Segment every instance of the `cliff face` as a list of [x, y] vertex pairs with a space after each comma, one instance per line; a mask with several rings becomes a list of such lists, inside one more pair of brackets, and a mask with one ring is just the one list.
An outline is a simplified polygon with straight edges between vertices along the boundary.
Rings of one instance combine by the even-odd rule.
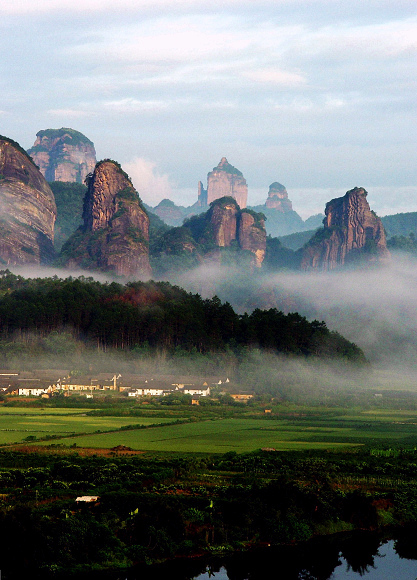
[[292, 204], [288, 198], [288, 194], [286, 188], [281, 184], [277, 182], [273, 182], [269, 187], [268, 196], [266, 202], [266, 208], [271, 209], [276, 209], [284, 213], [288, 212], [293, 211]]
[[96, 156], [94, 145], [89, 139], [79, 132], [69, 128], [63, 128], [59, 129], [49, 129], [37, 132], [36, 140], [33, 147], [27, 151], [28, 153], [39, 167], [41, 172], [48, 181], [78, 182], [83, 183], [87, 175], [93, 171], [96, 163]]
[[164, 277], [168, 272], [173, 274], [193, 268], [204, 262], [222, 264], [233, 265], [250, 272], [256, 267], [261, 267], [266, 252], [266, 234], [263, 214], [249, 209], [241, 210], [233, 197], [223, 197], [211, 203], [210, 208], [207, 212], [192, 216], [184, 221], [184, 226], [173, 228], [158, 238], [151, 244], [152, 254], [152, 264], [156, 273]]
[[207, 180], [207, 190], [203, 189], [203, 184], [199, 181], [198, 190], [198, 204], [201, 206], [208, 205], [213, 201], [225, 197], [231, 197], [235, 199], [241, 209], [245, 208], [247, 204], [248, 189], [246, 181], [241, 172], [228, 163], [227, 159], [223, 156], [217, 167], [213, 168], [213, 171], [208, 173]]
[[12, 140], [0, 136], [0, 206], [1, 210], [0, 225], [0, 260], [3, 264], [12, 265], [35, 264], [46, 264], [52, 260], [54, 256], [53, 244], [54, 230], [54, 224], [56, 217], [56, 207], [53, 194], [49, 186], [38, 169], [20, 146]]
[[237, 238], [237, 217], [240, 212], [238, 206], [234, 200], [230, 198], [230, 201], [225, 200], [225, 203], [214, 204], [209, 213], [209, 217], [211, 240], [215, 246], [222, 247], [229, 247], [232, 241]]
[[260, 268], [264, 259], [266, 250], [266, 235], [264, 219], [262, 218], [262, 214], [258, 215], [243, 210], [240, 214], [238, 225], [238, 239], [241, 249], [251, 251], [255, 257], [255, 266]]
[[148, 245], [149, 241], [149, 218], [141, 206], [139, 198], [130, 180], [117, 163], [109, 159], [97, 164], [93, 174], [88, 181], [88, 190], [84, 201], [83, 216], [84, 224], [65, 244], [62, 251], [62, 262], [69, 267], [80, 267], [112, 272], [119, 276], [151, 276]]
[[218, 247], [230, 247], [235, 240], [240, 250], [246, 250], [251, 252], [254, 256], [254, 264], [257, 268], [261, 266], [265, 255], [266, 245], [266, 234], [263, 214], [257, 213], [247, 209], [241, 210], [235, 200], [229, 196], [212, 202], [210, 210], [204, 216], [206, 223], [205, 232], [200, 241], [207, 242], [211, 242]]
[[387, 259], [389, 253], [387, 249], [384, 229], [381, 220], [371, 211], [366, 198], [367, 193], [365, 189], [356, 187], [340, 198], [333, 199], [326, 205], [324, 222], [324, 227], [316, 233], [304, 249], [301, 262], [301, 269], [306, 270], [316, 269], [323, 270], [330, 270], [358, 260], [369, 262], [379, 262]]

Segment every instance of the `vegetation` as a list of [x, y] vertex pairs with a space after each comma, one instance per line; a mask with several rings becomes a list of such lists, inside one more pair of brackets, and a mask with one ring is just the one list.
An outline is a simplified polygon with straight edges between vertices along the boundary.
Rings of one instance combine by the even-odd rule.
[[316, 357], [334, 357], [361, 363], [366, 359], [359, 348], [336, 333], [329, 331], [324, 322], [310, 321], [296, 313], [286, 315], [275, 309], [264, 311], [257, 309], [251, 314], [237, 315], [229, 303], [222, 303], [217, 297], [205, 299], [164, 282], [133, 282], [124, 286], [116, 283], [106, 284], [83, 278], [65, 280], [54, 278], [26, 280], [5, 270], [1, 272], [0, 285], [0, 330], [3, 340], [17, 335], [34, 334], [43, 338], [53, 331], [67, 329], [73, 337], [87, 344], [92, 344], [104, 349], [109, 348], [131, 349], [146, 343], [151, 349], [173, 351], [177, 348], [200, 353], [215, 352], [252, 347], [258, 347], [271, 352]]
[[411, 233], [407, 236], [401, 235], [396, 235], [389, 239], [387, 243], [388, 249], [392, 252], [403, 252], [415, 255], [417, 252], [417, 242], [415, 233]]
[[312, 237], [305, 243], [304, 248], [316, 246], [314, 245], [319, 244], [325, 240], [331, 238], [334, 232], [338, 232], [338, 226], [334, 226], [332, 227], [322, 227], [316, 230]]
[[282, 269], [298, 270], [300, 265], [300, 255], [292, 250], [284, 246], [278, 238], [274, 238], [270, 236], [267, 236], [266, 251], [265, 258], [263, 264], [263, 268], [267, 270], [274, 271]]
[[246, 208], [242, 210], [242, 213], [246, 213], [252, 216], [254, 220], [254, 227], [257, 227], [261, 229], [264, 229], [264, 223], [267, 219], [264, 213], [260, 212], [256, 212], [250, 208]]
[[61, 182], [50, 182], [49, 184], [54, 194], [57, 210], [57, 217], [55, 225], [55, 230], [54, 243], [55, 249], [58, 253], [67, 239], [81, 226], [83, 222], [82, 218], [83, 204], [84, 199], [87, 189], [85, 185], [79, 183]]
[[410, 212], [406, 213], [401, 213], [393, 215], [389, 215], [381, 218], [383, 224], [386, 231], [387, 237], [388, 239], [397, 236], [409, 236], [410, 233], [417, 235], [417, 212]]
[[108, 162], [114, 164], [119, 170], [122, 175], [130, 182], [131, 182], [131, 180], [127, 173], [123, 170], [119, 162], [109, 158], [105, 158], [105, 159], [98, 161], [96, 165], [96, 169], [100, 167], [103, 164]]
[[[213, 421], [213, 407], [193, 409], [194, 421], [157, 427], [145, 426], [150, 417], [136, 417], [137, 426], [118, 430], [118, 443], [106, 453], [83, 448], [86, 438], [75, 434], [69, 439], [57, 439], [41, 446], [27, 436], [25, 446], [4, 447], [0, 452], [0, 533], [3, 549], [2, 569], [7, 573], [32, 572], [50, 578], [64, 572], [74, 574], [102, 569], [126, 569], [134, 565], [148, 565], [178, 556], [205, 555], [235, 551], [243, 552], [251, 547], [302, 542], [316, 536], [357, 529], [377, 530], [389, 526], [413, 523], [417, 520], [416, 491], [416, 412], [393, 411], [374, 409], [367, 413], [344, 409], [314, 408], [277, 405], [272, 415], [254, 418], [266, 403], [259, 398], [251, 405], [221, 403], [217, 420]], [[87, 429], [100, 425], [114, 428], [127, 418], [116, 417], [117, 405], [99, 410], [49, 408], [36, 411], [3, 407], [1, 417], [8, 425], [37, 421], [61, 434], [68, 428], [79, 428], [83, 418]], [[178, 446], [139, 454], [129, 449], [130, 435], [146, 435], [151, 442], [156, 435], [160, 445], [169, 430]], [[276, 429], [291, 430], [307, 437], [303, 445], [282, 452], [271, 446]], [[345, 445], [337, 447], [330, 437], [338, 424]], [[149, 414], [157, 408], [135, 404], [130, 412]], [[236, 453], [230, 442], [239, 440], [253, 446]], [[321, 451], [312, 433], [320, 433], [326, 440], [326, 452]], [[87, 504], [74, 500], [85, 495], [98, 497], [100, 501]], [[183, 453], [185, 440], [197, 443], [192, 453]], [[221, 410], [229, 407], [232, 414], [228, 419], [220, 419]], [[254, 447], [265, 440], [266, 433], [270, 443], [262, 450]], [[202, 431], [206, 433], [206, 448], [199, 446]], [[221, 432], [230, 436], [219, 445]], [[190, 428], [180, 436], [175, 430]], [[177, 408], [177, 416], [189, 410]]]
[[[226, 172], [227, 173], [243, 177], [243, 173], [233, 166], [228, 162], [222, 165], [220, 169]], [[213, 171], [217, 171], [219, 170], [219, 166], [213, 167]]]
[[[84, 144], [88, 144], [94, 146], [93, 142], [80, 132], [70, 128], [61, 128], [59, 129], [48, 129], [39, 131], [36, 136], [41, 138], [45, 136], [51, 139], [68, 135], [63, 141], [75, 145]], [[37, 149], [37, 146], [32, 149]]]

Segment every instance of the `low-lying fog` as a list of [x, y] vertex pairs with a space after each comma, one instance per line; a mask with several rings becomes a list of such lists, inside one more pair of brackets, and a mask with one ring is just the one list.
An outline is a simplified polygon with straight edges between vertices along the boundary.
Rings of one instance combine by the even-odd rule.
[[[224, 301], [229, 301], [238, 312], [250, 311], [256, 308], [277, 308], [285, 312], [298, 311], [309, 319], [324, 320], [331, 330], [336, 330], [363, 349], [373, 368], [371, 383], [376, 388], [413, 388], [417, 383], [417, 259], [393, 256], [390, 263], [382, 267], [352, 271], [309, 273], [282, 272], [271, 275], [257, 275], [249, 276], [231, 268], [205, 265], [178, 277], [172, 282], [208, 298], [216, 294]], [[56, 275], [67, 278], [69, 271], [45, 269], [32, 270], [14, 269], [15, 273], [31, 277]], [[281, 360], [279, 364], [281, 376], [297, 375], [305, 377], [313, 368], [301, 366], [294, 367], [294, 361], [286, 370]], [[332, 371], [328, 369], [329, 373], [323, 382], [331, 386], [337, 374], [337, 369]], [[104, 282], [107, 276], [93, 276]], [[70, 272], [74, 276], [79, 276], [80, 272]], [[92, 273], [83, 272], [86, 277]]]
[[206, 296], [216, 293], [223, 300], [228, 300], [240, 312], [257, 308], [277, 308], [285, 312], [297, 311], [309, 319], [324, 320], [331, 330], [336, 330], [363, 349], [375, 372], [379, 372], [381, 381], [388, 387], [402, 386], [406, 383], [410, 386], [417, 385], [417, 259], [395, 255], [387, 265], [368, 269], [311, 273], [285, 272], [259, 277], [251, 277], [232, 270], [213, 267], [202, 267], [178, 278], [177, 282], [186, 288]]

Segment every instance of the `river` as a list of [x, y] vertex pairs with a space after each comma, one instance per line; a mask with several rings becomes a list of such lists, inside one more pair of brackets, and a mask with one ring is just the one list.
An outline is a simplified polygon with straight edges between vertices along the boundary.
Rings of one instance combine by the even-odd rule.
[[[341, 534], [314, 539], [301, 545], [272, 547], [208, 558], [177, 559], [158, 566], [139, 567], [133, 570], [80, 574], [72, 575], [71, 579], [85, 580], [272, 580], [360, 580], [417, 580], [417, 527], [408, 527], [389, 535], [383, 535], [367, 532], [356, 532], [349, 534]], [[21, 580], [10, 572], [1, 576], [2, 580]], [[55, 580], [64, 580], [69, 576], [53, 575]], [[30, 577], [48, 579], [52, 576], [44, 575]]]

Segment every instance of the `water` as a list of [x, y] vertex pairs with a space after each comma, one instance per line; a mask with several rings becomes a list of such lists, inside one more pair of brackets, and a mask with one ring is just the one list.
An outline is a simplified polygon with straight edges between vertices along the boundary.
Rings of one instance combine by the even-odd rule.
[[205, 573], [192, 577], [196, 580], [262, 580], [266, 579], [277, 580], [353, 580], [361, 578], [365, 580], [417, 580], [417, 529], [410, 529], [401, 532], [394, 539], [386, 540], [373, 534], [359, 533], [342, 538], [336, 537], [311, 542], [301, 547], [273, 549], [256, 554], [236, 556], [225, 561], [223, 566], [217, 569], [208, 567]]
[[[354, 532], [350, 534], [329, 536], [315, 539], [298, 546], [272, 547], [220, 557], [179, 559], [156, 566], [142, 566], [125, 572], [119, 571], [70, 575], [71, 580], [151, 580], [359, 580], [417, 580], [417, 526], [402, 529], [388, 537], [368, 532]], [[20, 580], [21, 576], [15, 576], [11, 573], [4, 576], [4, 580]], [[54, 580], [68, 580], [69, 576], [53, 575]], [[48, 580], [52, 577], [43, 574], [36, 579]]]
[[[415, 580], [417, 575], [417, 560], [407, 559], [399, 557], [395, 550], [395, 542], [392, 540], [385, 543], [380, 547], [372, 565], [368, 565], [359, 570], [353, 570], [345, 558], [340, 557], [340, 564], [336, 566], [334, 570], [330, 576], [321, 576], [311, 575], [308, 569], [303, 569], [298, 572], [298, 576], [291, 576], [287, 578], [297, 578], [301, 580], [342, 580], [353, 580], [361, 578], [364, 580]], [[221, 567], [219, 571], [215, 572], [206, 572], [194, 578], [196, 580], [243, 580], [243, 578], [249, 580], [253, 577], [252, 574], [237, 577], [233, 575], [229, 576], [225, 567]], [[276, 575], [270, 580], [287, 580], [286, 572], [277, 571]], [[259, 563], [259, 572], [257, 577], [262, 578], [262, 563]], [[264, 579], [270, 578], [267, 574]]]

